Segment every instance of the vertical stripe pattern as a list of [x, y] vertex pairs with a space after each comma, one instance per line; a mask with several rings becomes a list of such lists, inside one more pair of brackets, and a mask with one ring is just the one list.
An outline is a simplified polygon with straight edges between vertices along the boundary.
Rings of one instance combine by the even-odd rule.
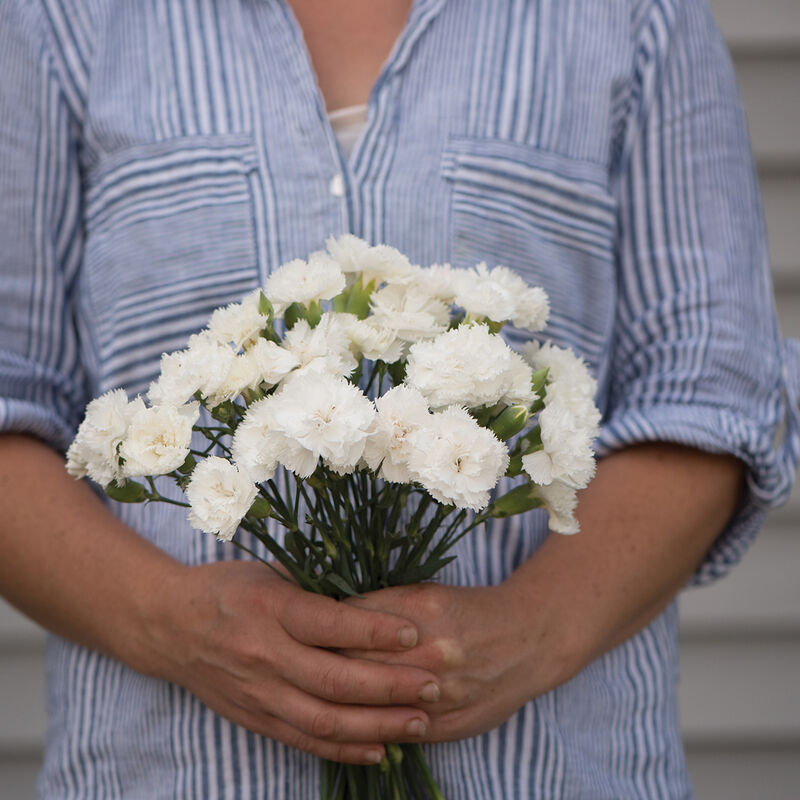
[[[344, 158], [329, 124], [298, 23], [285, 0], [8, 0], [0, 6], [0, 263], [0, 428], [31, 433], [64, 450], [90, 397], [115, 386], [141, 393], [158, 371], [160, 352], [180, 347], [217, 306], [236, 300], [281, 263], [322, 247], [327, 236], [348, 231], [397, 246], [418, 263], [503, 263], [548, 291], [553, 307], [547, 335], [582, 354], [598, 378], [604, 422], [597, 448], [602, 456], [639, 441], [666, 440], [738, 456], [748, 464], [748, 497], [693, 579], [701, 583], [723, 575], [741, 557], [768, 507], [783, 501], [792, 482], [800, 444], [798, 413], [800, 346], [777, 338], [758, 192], [730, 62], [704, 0], [417, 0], [370, 94], [367, 125], [349, 158]], [[470, 740], [431, 746], [427, 752], [448, 800], [595, 800], [691, 798], [676, 712], [677, 620], [674, 604], [637, 635], [557, 689], [528, 703], [498, 729]], [[233, 725], [178, 687], [137, 674], [122, 664], [52, 636], [47, 658], [50, 723], [39, 793], [42, 798], [168, 798], [308, 800], [317, 796], [318, 769], [314, 759]], [[541, 511], [488, 526], [464, 540], [441, 580], [470, 585], [499, 583], [536, 551], [548, 533]], [[183, 563], [198, 564], [242, 555], [192, 531], [178, 507], [111, 505], [120, 518]], [[511, 328], [508, 341], [520, 345], [523, 334]]]

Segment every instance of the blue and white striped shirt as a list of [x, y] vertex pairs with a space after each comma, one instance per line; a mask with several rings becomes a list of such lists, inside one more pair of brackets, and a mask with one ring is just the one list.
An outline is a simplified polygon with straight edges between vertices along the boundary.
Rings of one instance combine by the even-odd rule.
[[[758, 190], [731, 65], [704, 0], [418, 0], [370, 95], [367, 126], [348, 159], [343, 158], [329, 124], [297, 23], [283, 0], [7, 0], [0, 7], [0, 282], [0, 425], [66, 447], [90, 398], [114, 386], [141, 393], [157, 372], [160, 352], [181, 347], [214, 309], [262, 283], [277, 265], [321, 247], [327, 235], [347, 232], [398, 247], [418, 263], [505, 263], [548, 291], [553, 305], [548, 336], [584, 355], [598, 379], [604, 423], [597, 450], [603, 455], [636, 442], [663, 439], [736, 455], [749, 465], [748, 497], [695, 576], [700, 583], [722, 575], [739, 559], [770, 506], [786, 499], [799, 449], [797, 343], [781, 342], [776, 328]], [[259, 798], [297, 800], [317, 797], [315, 760], [222, 720], [181, 688], [137, 674], [119, 662], [51, 636], [47, 655], [50, 722], [39, 791], [42, 798]], [[467, 741], [428, 748], [448, 800], [690, 798], [676, 709], [676, 612], [674, 604], [648, 627], [556, 690], [532, 701], [498, 730]], [[469, 584], [498, 582], [535, 551], [546, 535], [542, 513], [536, 512], [465, 540], [443, 580]], [[235, 555], [190, 529], [180, 509], [160, 506], [113, 507], [122, 519], [183, 562], [196, 563]]]

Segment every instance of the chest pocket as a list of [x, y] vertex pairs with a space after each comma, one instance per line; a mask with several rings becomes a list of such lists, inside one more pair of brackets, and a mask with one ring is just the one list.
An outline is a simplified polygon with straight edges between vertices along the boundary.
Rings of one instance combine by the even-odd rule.
[[139, 145], [112, 156], [90, 173], [86, 202], [86, 230], [83, 273], [89, 312], [83, 316], [93, 346], [95, 381], [99, 392], [121, 385], [131, 393], [143, 391], [156, 374], [161, 352], [182, 347], [190, 334], [204, 326], [213, 308], [234, 301], [259, 283], [252, 184], [256, 177], [257, 162], [252, 140], [244, 134], [181, 139]]
[[[546, 335], [560, 344], [571, 346], [587, 358], [596, 373], [600, 371], [611, 333], [615, 295], [614, 248], [616, 221], [616, 203], [605, 187], [606, 177], [602, 165], [574, 160], [525, 145], [501, 140], [457, 138], [448, 140], [442, 159], [442, 176], [451, 183], [452, 264], [463, 267], [485, 260], [490, 267], [500, 263], [513, 269], [531, 284], [543, 286], [551, 300], [551, 315]], [[510, 329], [507, 335], [514, 345], [528, 335]]]

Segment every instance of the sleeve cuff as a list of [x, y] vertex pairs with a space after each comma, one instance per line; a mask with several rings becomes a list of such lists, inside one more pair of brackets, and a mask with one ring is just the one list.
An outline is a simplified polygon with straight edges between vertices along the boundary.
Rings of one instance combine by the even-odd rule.
[[792, 489], [800, 447], [800, 411], [798, 407], [798, 389], [800, 385], [800, 343], [795, 341], [783, 342], [784, 368], [780, 396], [774, 407], [774, 424], [763, 424], [721, 408], [692, 404], [671, 403], [618, 409], [605, 422], [595, 443], [596, 454], [601, 458], [630, 445], [653, 441], [665, 441], [697, 448], [712, 453], [731, 454], [742, 460], [748, 468], [747, 490], [736, 512], [690, 580], [689, 585], [707, 584], [728, 573], [739, 561], [763, 523], [768, 509], [784, 503]]

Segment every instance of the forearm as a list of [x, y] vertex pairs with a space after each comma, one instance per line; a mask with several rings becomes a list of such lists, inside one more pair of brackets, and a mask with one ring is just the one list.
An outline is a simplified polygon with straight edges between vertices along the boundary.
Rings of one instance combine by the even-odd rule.
[[550, 648], [559, 654], [555, 668], [565, 680], [595, 658], [629, 638], [665, 608], [690, 577], [735, 510], [742, 490], [743, 464], [736, 459], [658, 442], [626, 449], [600, 462], [595, 480], [581, 493], [578, 509], [581, 532], [575, 536], [551, 535], [537, 553], [511, 576], [506, 585], [522, 608], [540, 608], [537, 618], [544, 621], [536, 646]]
[[46, 628], [62, 636], [121, 659], [145, 671], [151, 666], [141, 659], [148, 651], [143, 642], [162, 595], [181, 565], [118, 520], [95, 495], [85, 481], [77, 481], [66, 473], [62, 457], [40, 442], [27, 436], [0, 435], [0, 505], [3, 523], [0, 527], [0, 591], [10, 602]]

